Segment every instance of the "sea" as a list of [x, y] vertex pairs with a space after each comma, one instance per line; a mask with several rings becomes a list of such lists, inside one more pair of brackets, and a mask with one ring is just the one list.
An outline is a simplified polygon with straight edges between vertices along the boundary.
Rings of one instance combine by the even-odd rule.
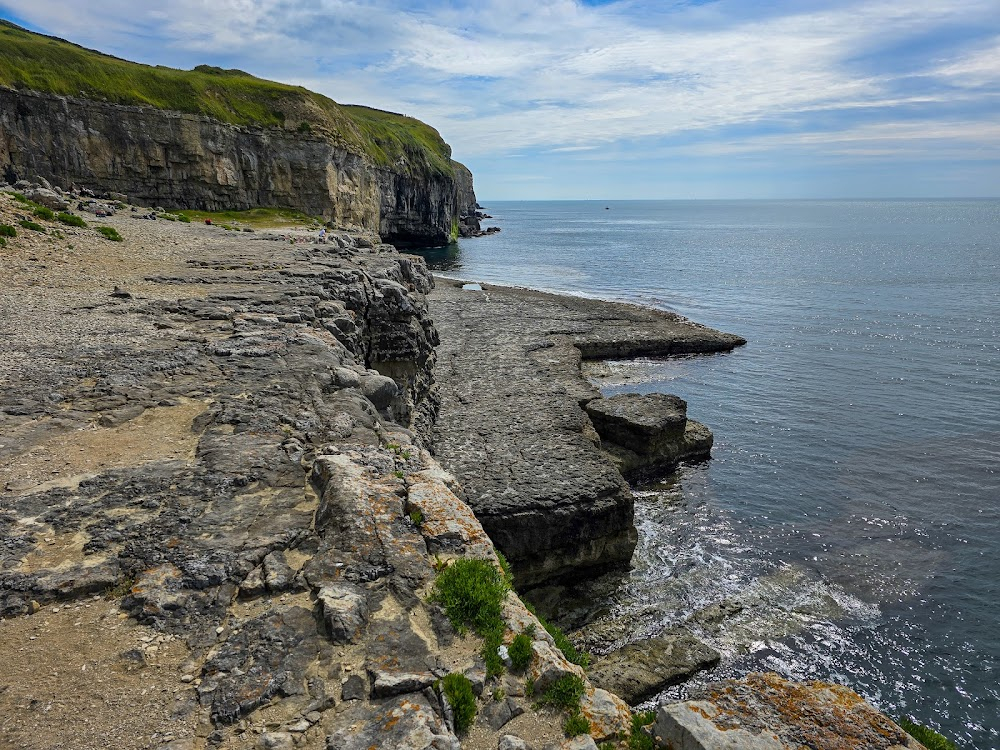
[[[687, 399], [689, 417], [710, 426], [716, 437], [711, 461], [685, 467], [660, 484], [637, 488], [636, 523], [641, 535], [632, 570], [579, 593], [595, 603], [586, 618], [610, 634], [653, 635], [679, 625], [691, 626], [723, 654], [722, 664], [701, 682], [761, 670], [848, 685], [893, 718], [907, 716], [946, 735], [964, 749], [1000, 749], [1000, 200], [604, 201], [482, 202], [500, 233], [422, 252], [437, 275], [629, 302], [674, 312], [749, 340], [730, 354], [591, 364], [587, 373], [606, 395], [623, 392], [666, 392]], [[691, 686], [670, 689], [656, 700], [682, 699]]]

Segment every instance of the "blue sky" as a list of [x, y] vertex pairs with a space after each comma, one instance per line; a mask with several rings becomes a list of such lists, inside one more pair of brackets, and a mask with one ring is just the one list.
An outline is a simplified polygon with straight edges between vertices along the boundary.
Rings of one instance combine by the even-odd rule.
[[341, 102], [363, 104], [415, 116], [435, 126], [474, 173], [480, 199], [539, 199], [1000, 196], [1000, 0], [819, 2], [499, 0], [416, 2], [378, 0], [167, 0], [153, 4], [124, 0], [0, 0], [0, 16], [31, 28], [135, 61], [186, 68], [202, 63], [242, 69], [262, 77], [303, 85]]

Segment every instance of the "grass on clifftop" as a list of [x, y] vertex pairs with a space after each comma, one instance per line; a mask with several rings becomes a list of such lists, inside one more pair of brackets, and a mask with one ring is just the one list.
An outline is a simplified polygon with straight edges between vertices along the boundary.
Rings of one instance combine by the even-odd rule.
[[957, 746], [945, 737], [933, 730], [922, 725], [916, 723], [905, 717], [899, 720], [899, 726], [922, 744], [929, 750], [959, 750]]
[[214, 212], [191, 210], [175, 211], [174, 216], [185, 217], [194, 222], [203, 222], [207, 219], [211, 220], [213, 224], [237, 223], [258, 228], [304, 227], [312, 228], [320, 226], [320, 220], [299, 211], [287, 208], [254, 208], [254, 209], [239, 211], [235, 210]]
[[134, 63], [90, 50], [60, 39], [34, 33], [0, 19], [0, 86], [127, 105], [135, 105], [207, 116], [234, 125], [285, 129], [310, 138], [323, 137], [355, 153], [363, 154], [376, 165], [401, 167], [409, 173], [454, 175], [450, 148], [435, 129], [411, 117], [358, 106], [343, 106], [326, 97], [303, 88], [257, 78], [245, 72], [201, 65], [190, 71]]

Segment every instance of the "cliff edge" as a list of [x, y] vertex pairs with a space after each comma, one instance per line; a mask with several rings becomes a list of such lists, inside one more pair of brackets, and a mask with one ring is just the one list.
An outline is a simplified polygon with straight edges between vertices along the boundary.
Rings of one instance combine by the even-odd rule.
[[302, 88], [259, 79], [241, 71], [200, 66], [188, 72], [128, 62], [0, 21], [0, 177], [10, 183], [40, 177], [54, 183], [113, 193], [146, 205], [207, 210], [241, 210], [260, 206], [295, 208], [339, 227], [372, 230], [389, 243], [426, 245], [443, 244], [457, 237], [459, 219], [476, 203], [470, 171], [451, 159], [451, 150], [435, 129], [413, 118], [358, 106], [345, 106]]

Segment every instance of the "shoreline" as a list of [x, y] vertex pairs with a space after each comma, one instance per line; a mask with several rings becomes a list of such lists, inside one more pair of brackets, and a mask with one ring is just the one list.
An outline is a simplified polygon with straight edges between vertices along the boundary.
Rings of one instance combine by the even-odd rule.
[[[479, 638], [460, 635], [428, 597], [442, 565], [465, 558], [497, 563], [493, 543], [461, 497], [463, 490], [425, 449], [439, 396], [433, 373], [462, 364], [452, 355], [463, 343], [439, 335], [426, 312], [431, 276], [414, 258], [346, 234], [334, 245], [295, 243], [172, 221], [132, 221], [124, 214], [103, 219], [126, 239], [110, 243], [90, 228], [64, 228], [49, 221], [42, 232], [22, 231], [5, 248], [0, 418], [5, 460], [0, 520], [7, 541], [0, 571], [0, 650], [12, 682], [0, 695], [10, 742], [42, 741], [96, 750], [107, 745], [165, 750], [403, 747], [494, 750], [508, 733], [548, 750], [626, 742], [632, 712], [618, 697], [590, 681], [513, 593], [502, 601], [503, 639], [526, 633], [532, 648], [527, 672], [487, 676]], [[517, 362], [469, 348], [480, 369], [499, 375], [495, 409], [472, 415], [513, 429], [536, 418], [544, 430], [557, 423], [564, 434], [512, 452], [551, 459], [549, 475], [511, 474], [556, 489], [552, 515], [534, 515], [564, 534], [581, 486], [589, 489], [608, 523], [609, 539], [582, 546], [590, 568], [617, 564], [631, 552], [627, 498], [618, 468], [595, 448], [602, 439], [581, 406], [597, 398], [579, 370], [585, 352], [705, 351], [741, 341], [655, 310], [541, 293], [492, 291], [507, 301], [510, 327], [479, 331], [521, 352]], [[579, 708], [591, 727], [584, 746], [562, 736], [563, 712], [538, 707], [530, 692], [566, 678], [582, 680]], [[448, 673], [469, 680], [481, 718], [460, 739], [435, 686]], [[444, 285], [468, 323], [496, 324], [495, 308]], [[520, 395], [502, 369], [512, 366], [527, 374], [533, 412], [497, 397]], [[14, 224], [26, 210], [0, 194], [0, 220]], [[545, 310], [546, 330], [523, 331], [527, 307]], [[661, 404], [661, 432], [677, 430], [677, 404]], [[515, 508], [501, 491], [498, 508]], [[466, 377], [466, 397], [478, 390]]]

